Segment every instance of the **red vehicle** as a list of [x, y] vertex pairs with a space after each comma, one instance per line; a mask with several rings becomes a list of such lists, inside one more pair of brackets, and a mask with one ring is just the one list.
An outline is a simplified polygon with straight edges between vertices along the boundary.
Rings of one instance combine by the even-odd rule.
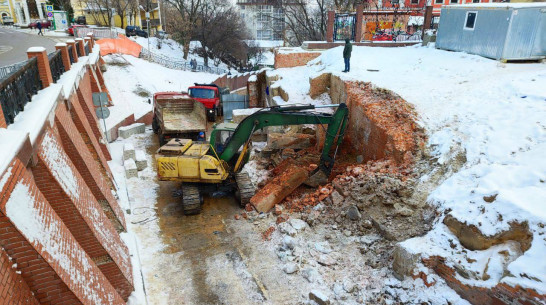
[[76, 29], [79, 28], [84, 28], [88, 27], [86, 25], [74, 24], [70, 26], [67, 30], [70, 36], [75, 36]]
[[205, 106], [207, 112], [207, 116], [208, 120], [214, 122], [217, 116], [223, 116], [223, 104], [221, 98], [221, 94], [223, 94], [225, 89], [219, 87], [215, 84], [201, 84], [195, 83], [195, 86], [189, 87], [188, 92], [190, 96]]
[[50, 28], [51, 26], [51, 22], [47, 20], [35, 20], [35, 21], [29, 24], [28, 27], [31, 29], [37, 28], [37, 23], [40, 21], [43, 29]]

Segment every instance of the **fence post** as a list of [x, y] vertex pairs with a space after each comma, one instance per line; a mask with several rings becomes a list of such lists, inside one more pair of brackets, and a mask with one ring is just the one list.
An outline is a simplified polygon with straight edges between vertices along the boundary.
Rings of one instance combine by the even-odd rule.
[[45, 88], [53, 83], [53, 79], [51, 70], [49, 62], [48, 56], [44, 47], [32, 47], [27, 50], [27, 54], [29, 59], [35, 57], [37, 58], [37, 62], [39, 73], [40, 78], [42, 83], [42, 87]]
[[93, 32], [91, 32], [87, 33], [87, 35], [86, 39], [89, 38], [90, 40], [89, 39], [90, 53], [93, 48], [95, 43], [94, 42]]
[[79, 49], [81, 56], [86, 56], [85, 52], [85, 48], [84, 43], [82, 38], [76, 38], [75, 41], [77, 45], [77, 46]]
[[70, 59], [68, 51], [68, 47], [67, 44], [63, 43], [57, 43], [55, 46], [56, 50], [60, 50], [64, 67], [65, 71], [71, 70], [70, 69], [71, 66]]
[[78, 57], [76, 48], [77, 46], [74, 40], [67, 40], [66, 43], [67, 44], [70, 46], [72, 46], [72, 50], [74, 61], [74, 63], [78, 62]]
[[328, 11], [327, 20], [327, 34], [326, 41], [329, 42], [333, 42], [334, 40], [334, 27], [335, 15], [335, 11]]
[[7, 128], [7, 124], [3, 113], [2, 107], [0, 105], [0, 128]]
[[363, 4], [358, 4], [356, 10], [356, 21], [355, 38], [355, 42], [361, 42], [362, 38], [362, 33], [363, 13]]

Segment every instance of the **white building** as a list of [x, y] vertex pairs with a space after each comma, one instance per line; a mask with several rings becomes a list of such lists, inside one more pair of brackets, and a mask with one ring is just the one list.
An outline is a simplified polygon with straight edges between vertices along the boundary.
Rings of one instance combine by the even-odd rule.
[[237, 0], [237, 5], [239, 9], [241, 16], [249, 29], [251, 38], [255, 40], [283, 40], [284, 24], [285, 17], [282, 5], [282, 1], [268, 0]]

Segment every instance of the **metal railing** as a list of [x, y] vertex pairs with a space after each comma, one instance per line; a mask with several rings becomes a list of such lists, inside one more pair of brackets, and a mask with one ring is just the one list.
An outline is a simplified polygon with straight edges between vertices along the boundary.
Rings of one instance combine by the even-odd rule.
[[74, 47], [76, 48], [76, 51], [78, 58], [83, 56], [85, 56], [81, 54], [81, 52], [80, 48], [79, 43], [76, 43]]
[[93, 37], [96, 39], [103, 38], [116, 38], [119, 36], [118, 35], [115, 30], [114, 30], [107, 28], [90, 28], [78, 27], [80, 28], [76, 28], [75, 37], [78, 38], [82, 38], [86, 37], [88, 33], [93, 33]]
[[73, 64], [75, 61], [73, 53], [73, 46], [71, 45], [69, 46], [68, 47], [68, 51], [70, 59], [70, 63]]
[[13, 123], [16, 115], [23, 110], [26, 104], [31, 101], [33, 95], [37, 93], [38, 90], [42, 89], [42, 84], [40, 79], [36, 56], [28, 60], [21, 65], [19, 69], [0, 82], [0, 104], [7, 124], [9, 125]]
[[17, 63], [8, 66], [0, 67], [0, 81], [1, 81], [20, 69], [20, 67], [26, 63], [26, 61], [21, 62]]
[[64, 65], [62, 59], [62, 55], [61, 50], [57, 50], [48, 54], [49, 62], [53, 80], [55, 83], [65, 71]]
[[227, 70], [221, 68], [215, 67], [206, 66], [203, 64], [199, 64], [192, 66], [190, 62], [172, 58], [162, 55], [156, 54], [144, 48], [143, 47], [140, 54], [140, 58], [142, 58], [152, 62], [157, 63], [165, 67], [173, 69], [200, 72], [205, 72], [215, 74], [224, 74], [228, 72]]
[[85, 55], [89, 55], [90, 54], [89, 43], [90, 42], [85, 42]]

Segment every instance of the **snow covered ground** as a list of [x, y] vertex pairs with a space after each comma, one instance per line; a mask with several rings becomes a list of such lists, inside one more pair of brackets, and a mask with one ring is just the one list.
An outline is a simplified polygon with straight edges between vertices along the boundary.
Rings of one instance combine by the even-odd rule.
[[[467, 251], [456, 241], [454, 250], [447, 240], [456, 238], [440, 220], [426, 236], [405, 242], [406, 246], [426, 255], [438, 254], [449, 257], [448, 264], [452, 266], [462, 259], [477, 260], [464, 268], [483, 273], [489, 260], [489, 280], [462, 280], [474, 285], [491, 287], [500, 282], [536, 289], [540, 293], [546, 293], [546, 261], [544, 257], [546, 242], [544, 225], [546, 221], [546, 128], [546, 65], [538, 63], [505, 64], [478, 56], [423, 47], [387, 48], [353, 47], [350, 73], [343, 73], [342, 46], [325, 52], [306, 66], [273, 71], [284, 78], [276, 83], [289, 93], [292, 102], [308, 102], [309, 78], [329, 71], [345, 79], [371, 82], [377, 86], [392, 90], [414, 105], [429, 136], [428, 146], [438, 169], [449, 165], [454, 159], [462, 156], [466, 161], [458, 171], [444, 176], [444, 181], [429, 194], [428, 201], [443, 211], [448, 211], [460, 221], [476, 226], [484, 235], [490, 236], [509, 229], [511, 222], [527, 222], [533, 239], [529, 250], [506, 261], [499, 257], [502, 249]], [[492, 204], [485, 201], [486, 196], [495, 196]], [[503, 263], [509, 272], [507, 276], [502, 274]], [[424, 182], [436, 173], [432, 172], [430, 176], [421, 177]]]
[[118, 56], [110, 55], [103, 58], [108, 63], [107, 70], [104, 74], [105, 80], [113, 101], [114, 106], [109, 108], [111, 112], [110, 116], [106, 121], [107, 127], [115, 125], [132, 113], [135, 115], [136, 120], [152, 110], [152, 105], [148, 103], [148, 99], [152, 100], [154, 92], [167, 91], [185, 91], [196, 82], [203, 83], [208, 83], [213, 81], [219, 76], [213, 74], [170, 69], [148, 61], [130, 56]]

